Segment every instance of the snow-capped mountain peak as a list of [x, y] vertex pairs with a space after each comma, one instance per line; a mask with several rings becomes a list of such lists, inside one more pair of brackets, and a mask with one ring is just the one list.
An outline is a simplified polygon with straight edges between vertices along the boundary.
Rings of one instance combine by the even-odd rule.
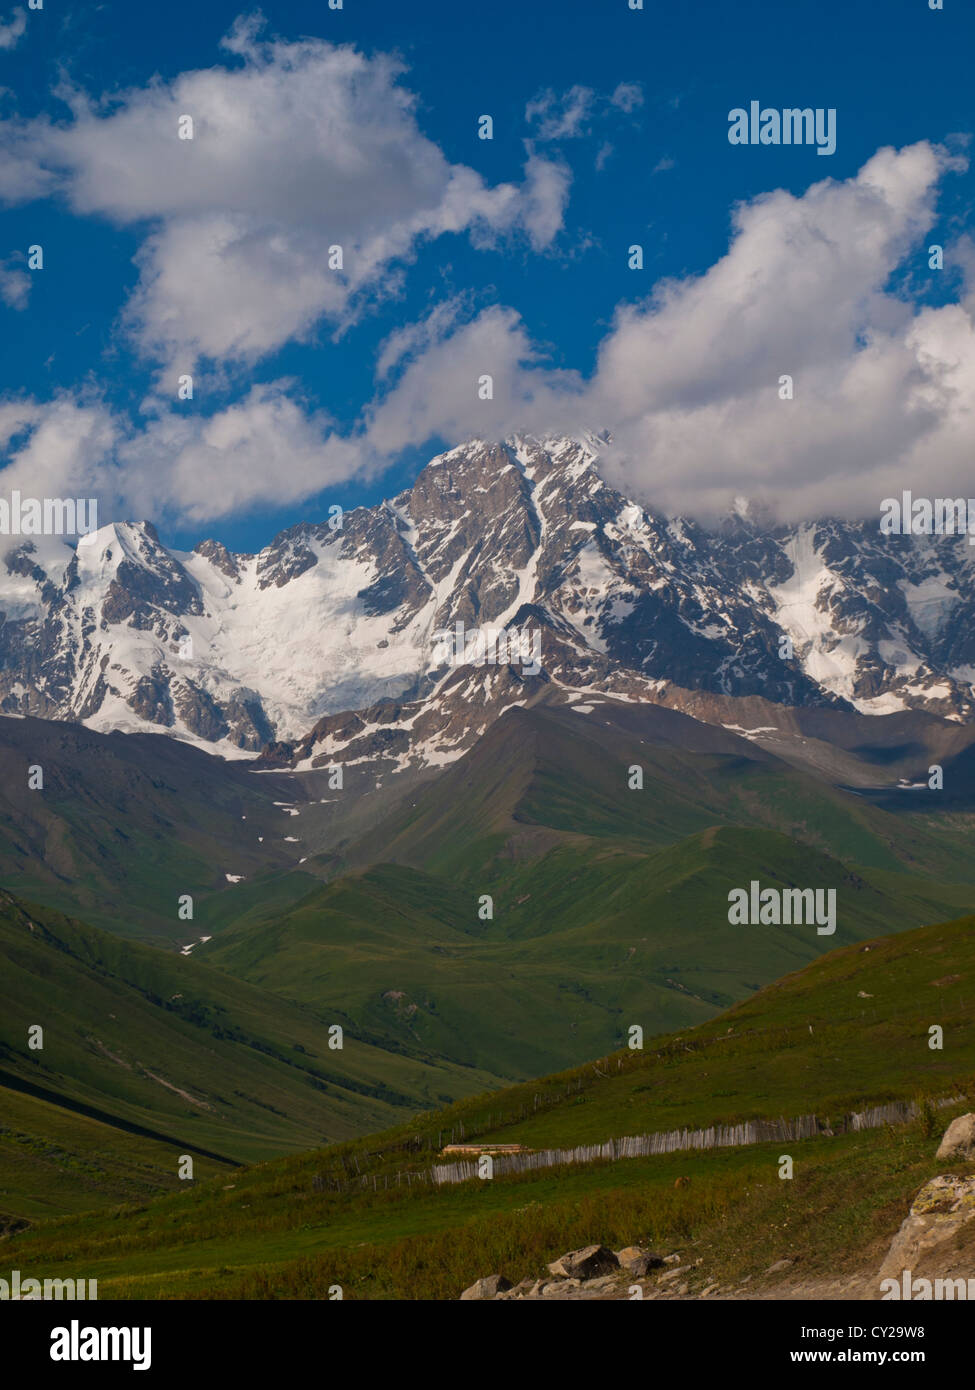
[[[191, 553], [167, 548], [149, 522], [113, 523], [69, 546], [55, 538], [28, 538], [7, 553], [0, 579], [0, 710], [84, 722], [97, 729], [154, 729], [239, 757], [272, 745], [293, 761], [383, 754], [394, 766], [449, 760], [504, 709], [550, 690], [603, 692], [627, 699], [656, 699], [667, 685], [797, 704], [840, 704], [873, 714], [914, 707], [961, 719], [973, 713], [972, 555], [963, 538], [883, 536], [865, 523], [824, 521], [783, 528], [745, 501], [713, 532], [686, 518], [667, 518], [615, 491], [599, 474], [600, 437], [470, 441], [430, 460], [411, 488], [383, 503], [346, 512], [340, 530], [324, 522], [290, 528], [257, 555], [232, 554], [217, 540], [202, 541]], [[537, 630], [541, 647], [540, 671], [521, 660], [483, 661], [485, 646], [445, 661], [442, 635], [462, 631]]]

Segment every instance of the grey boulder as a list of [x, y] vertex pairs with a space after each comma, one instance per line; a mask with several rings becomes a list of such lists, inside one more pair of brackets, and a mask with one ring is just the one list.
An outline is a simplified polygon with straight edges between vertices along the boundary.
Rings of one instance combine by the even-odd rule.
[[936, 1158], [954, 1161], [975, 1160], [975, 1113], [968, 1113], [953, 1120], [944, 1135], [936, 1154]]
[[499, 1294], [511, 1288], [510, 1281], [500, 1274], [493, 1274], [479, 1279], [471, 1286], [462, 1292], [459, 1301], [490, 1300], [495, 1299]]

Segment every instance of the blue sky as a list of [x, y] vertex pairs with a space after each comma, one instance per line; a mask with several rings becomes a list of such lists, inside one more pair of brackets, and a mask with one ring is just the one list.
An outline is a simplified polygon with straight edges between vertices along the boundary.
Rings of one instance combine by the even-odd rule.
[[[45, 267], [0, 305], [3, 400], [32, 400], [34, 414], [6, 429], [11, 479], [53, 486], [62, 434], [89, 427], [95, 437], [60, 469], [64, 483], [92, 479], [104, 519], [144, 498], [168, 541], [185, 546], [211, 534], [237, 549], [258, 549], [285, 525], [396, 492], [470, 417], [463, 411], [437, 412], [436, 360], [408, 386], [410, 404], [362, 448], [364, 421], [403, 386], [404, 367], [477, 320], [493, 327], [484, 370], [502, 341], [511, 348], [513, 406], [485, 419], [515, 425], [527, 391], [526, 423], [558, 424], [560, 391], [579, 407], [620, 413], [628, 454], [617, 466], [632, 491], [679, 504], [683, 446], [706, 453], [709, 418], [725, 430], [744, 417], [740, 450], [783, 451], [783, 492], [791, 470], [815, 469], [800, 447], [766, 431], [748, 443], [756, 410], [740, 416], [744, 388], [707, 357], [707, 309], [697, 305], [702, 335], [701, 400], [691, 365], [653, 401], [653, 421], [634, 424], [642, 341], [648, 379], [659, 380], [659, 350], [645, 336], [629, 349], [618, 332], [620, 305], [640, 305], [664, 281], [692, 287], [728, 252], [732, 207], [780, 190], [798, 200], [819, 180], [852, 181], [879, 149], [948, 141], [947, 169], [911, 175], [911, 208], [885, 183], [899, 221], [886, 229], [877, 281], [852, 263], [835, 287], [825, 273], [819, 299], [837, 295], [837, 316], [855, 347], [883, 338], [890, 374], [872, 409], [894, 394], [912, 321], [926, 308], [968, 305], [964, 235], [971, 226], [973, 187], [963, 141], [973, 127], [971, 68], [975, 22], [962, 0], [933, 13], [924, 0], [669, 5], [650, 0], [636, 13], [623, 0], [347, 1], [340, 12], [318, 3], [267, 3], [265, 28], [228, 51], [220, 42], [248, 9], [220, 2], [76, 5], [49, 2], [0, 53], [0, 112], [23, 151], [21, 165], [0, 186], [7, 194], [0, 258], [16, 278], [29, 245], [44, 245]], [[187, 215], [169, 174], [161, 175], [158, 203], [142, 186], [156, 157], [138, 122], [112, 124], [119, 110], [169, 118], [151, 96], [187, 74], [263, 63], [272, 74], [276, 149], [255, 156], [247, 236], [274, 246], [274, 166], [305, 155], [311, 183], [321, 176], [285, 63], [258, 46], [277, 38], [305, 54], [316, 41], [357, 47], [369, 65], [394, 54], [401, 69], [375, 96], [376, 110], [394, 89], [414, 95], [408, 147], [438, 150], [447, 166], [473, 171], [486, 191], [512, 186], [512, 212], [495, 201], [483, 227], [425, 231], [357, 287], [354, 308], [329, 306], [310, 324], [269, 326], [256, 351], [203, 353], [194, 363], [195, 399], [177, 404], [171, 387], [194, 350], [168, 335], [170, 305], [160, 293], [132, 320], [127, 306], [156, 272], [172, 276]], [[228, 506], [223, 467], [214, 465], [212, 505], [195, 485], [214, 449], [186, 453], [182, 480], [152, 492], [172, 453], [197, 448], [171, 430], [230, 410], [270, 383], [290, 411], [270, 473], [287, 473], [288, 428], [309, 450], [298, 479], [277, 490], [254, 481]], [[835, 107], [838, 150], [828, 158], [807, 147], [729, 145], [728, 111], [756, 99], [768, 107]], [[850, 405], [850, 383], [864, 368], [851, 347], [841, 383], [835, 372], [838, 347], [820, 322], [808, 331], [822, 340], [816, 401], [806, 403], [823, 458], [820, 495], [830, 495], [829, 449], [861, 457], [856, 435], [835, 444], [820, 422]], [[871, 240], [878, 218], [849, 198], [817, 215], [814, 236]], [[753, 476], [729, 454], [717, 460], [704, 488], [717, 506], [721, 487], [776, 493], [775, 472]], [[616, 334], [636, 377], [624, 409], [607, 380], [591, 393], [601, 351]], [[954, 475], [964, 464], [932, 428], [912, 439], [899, 476], [909, 479], [934, 456]], [[286, 231], [313, 264], [328, 236], [318, 208], [285, 217]], [[438, 327], [412, 343], [389, 375], [376, 371], [383, 343], [436, 310]], [[54, 444], [17, 458], [54, 400], [63, 404]], [[542, 195], [527, 191], [531, 156], [550, 183], [545, 227], [534, 220]], [[345, 441], [316, 484], [313, 433]], [[78, 95], [95, 102], [70, 150], [49, 133], [79, 125]], [[927, 248], [932, 241], [959, 248], [940, 275], [929, 273]], [[201, 190], [190, 211], [210, 228], [222, 209]], [[961, 377], [952, 356], [935, 384], [955, 396]], [[133, 164], [130, 192], [116, 198], [115, 170]], [[238, 194], [249, 160], [243, 148], [230, 180]], [[644, 246], [644, 270], [627, 269], [626, 249]], [[161, 227], [171, 239], [154, 261], [145, 257]], [[796, 310], [789, 325], [802, 356], [804, 316]], [[477, 139], [477, 118], [493, 116], [494, 140]], [[952, 322], [932, 319], [931, 340], [942, 345]], [[870, 463], [881, 489], [890, 450]], [[762, 276], [761, 232], [751, 229], [758, 250], [751, 275]], [[766, 335], [789, 370], [776, 325]], [[237, 286], [244, 314], [251, 289], [244, 276]], [[29, 164], [48, 171], [35, 190]], [[0, 22], [10, 23], [17, 6], [0, 6]], [[261, 467], [242, 455], [241, 478]], [[857, 274], [870, 309], [855, 303]], [[260, 212], [262, 180], [267, 180], [267, 218]], [[723, 322], [725, 360], [735, 348]], [[514, 317], [482, 320], [499, 306]], [[715, 302], [728, 288], [702, 286]], [[68, 400], [94, 414], [74, 418]], [[156, 422], [152, 447], [141, 437]]]

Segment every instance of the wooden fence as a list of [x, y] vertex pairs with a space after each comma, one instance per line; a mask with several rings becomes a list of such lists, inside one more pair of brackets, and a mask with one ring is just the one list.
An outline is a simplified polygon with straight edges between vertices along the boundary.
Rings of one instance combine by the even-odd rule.
[[[626, 1137], [598, 1144], [493, 1157], [492, 1177], [558, 1166], [603, 1160], [610, 1161], [697, 1149], [710, 1149], [770, 1142], [789, 1142], [849, 1131], [859, 1131], [891, 1124], [907, 1123], [918, 1115], [918, 1106], [914, 1101], [890, 1103], [849, 1115], [832, 1127], [824, 1125], [815, 1114], [773, 1121], [762, 1120], [690, 1130], [686, 1129]], [[436, 1185], [462, 1182], [479, 1177], [476, 1161], [434, 1165], [431, 1176]], [[957, 1102], [962, 1097], [953, 1097], [935, 1102], [939, 1108]]]
[[[649, 1156], [698, 1149], [706, 1150], [771, 1142], [787, 1142], [906, 1123], [918, 1116], [919, 1107], [914, 1101], [887, 1103], [849, 1114], [831, 1125], [810, 1114], [791, 1119], [757, 1120], [698, 1129], [682, 1129], [620, 1138], [600, 1143], [569, 1148], [513, 1153], [491, 1153], [497, 1146], [486, 1141], [483, 1152], [473, 1139], [464, 1146], [470, 1151], [489, 1153], [492, 1158], [492, 1178], [559, 1166]], [[475, 1179], [479, 1177], [477, 1161], [461, 1161], [434, 1165], [428, 1169], [414, 1169], [342, 1178], [317, 1173], [312, 1184], [315, 1191], [386, 1190], [390, 1188], [453, 1184]], [[961, 1094], [928, 1102], [937, 1109], [963, 1101]], [[399, 1147], [409, 1150], [421, 1150], [425, 1143], [419, 1134]], [[358, 1171], [358, 1158], [352, 1159]]]

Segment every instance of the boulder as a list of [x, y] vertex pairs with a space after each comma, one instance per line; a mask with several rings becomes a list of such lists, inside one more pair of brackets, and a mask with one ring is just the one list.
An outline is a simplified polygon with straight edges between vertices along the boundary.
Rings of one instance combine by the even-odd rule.
[[537, 1282], [530, 1278], [526, 1278], [507, 1290], [499, 1292], [496, 1297], [500, 1301], [506, 1301], [524, 1298], [534, 1293], [537, 1289]]
[[937, 1158], [952, 1161], [975, 1161], [975, 1113], [969, 1113], [955, 1119], [949, 1126], [943, 1137], [936, 1154]]
[[612, 1251], [600, 1245], [592, 1245], [566, 1254], [548, 1265], [549, 1272], [559, 1277], [585, 1280], [615, 1271], [620, 1267], [617, 1258]]
[[895, 1236], [878, 1276], [880, 1280], [891, 1278], [900, 1279], [905, 1270], [912, 1271], [918, 1267], [922, 1259], [953, 1238], [960, 1229], [975, 1218], [975, 1177], [966, 1178], [948, 1175], [936, 1177], [927, 1183], [916, 1196], [909, 1213]]
[[497, 1274], [480, 1278], [460, 1295], [460, 1301], [485, 1300], [495, 1299], [499, 1293], [509, 1290], [512, 1284], [502, 1275]]
[[660, 1256], [636, 1246], [628, 1246], [616, 1252], [616, 1257], [620, 1266], [631, 1274], [637, 1277], [644, 1277], [650, 1270], [663, 1266], [664, 1262]]

